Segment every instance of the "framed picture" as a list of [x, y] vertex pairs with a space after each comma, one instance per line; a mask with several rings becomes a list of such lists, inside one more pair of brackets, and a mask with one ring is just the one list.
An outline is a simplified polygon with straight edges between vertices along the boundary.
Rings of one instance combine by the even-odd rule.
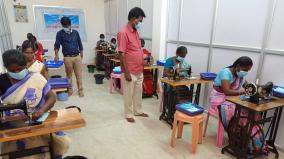
[[86, 26], [85, 14], [83, 9], [54, 6], [50, 6], [34, 5], [33, 7], [34, 11], [35, 25], [36, 30], [38, 39], [42, 40], [40, 41], [47, 40], [45, 41], [55, 40], [57, 32], [61, 30], [62, 28], [60, 21], [62, 17], [66, 17], [70, 18], [71, 22], [72, 29], [78, 31], [81, 37], [82, 41], [87, 41]]
[[28, 23], [27, 7], [28, 6], [20, 5], [14, 5], [15, 21], [21, 23]]

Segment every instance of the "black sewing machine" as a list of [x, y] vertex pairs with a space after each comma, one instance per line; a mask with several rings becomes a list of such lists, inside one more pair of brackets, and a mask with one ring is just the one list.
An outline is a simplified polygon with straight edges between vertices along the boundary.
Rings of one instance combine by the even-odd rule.
[[245, 90], [250, 94], [248, 94], [250, 97], [248, 101], [257, 104], [262, 104], [267, 103], [275, 99], [272, 98], [272, 96], [273, 82], [268, 82], [264, 85], [260, 85], [251, 83], [249, 83], [244, 86]]
[[[33, 121], [32, 120], [32, 115], [28, 110], [28, 105], [26, 101], [24, 99], [23, 101], [17, 104], [4, 104], [0, 102], [0, 130], [4, 130], [6, 129], [17, 128], [32, 125], [36, 125], [41, 124], [41, 122]], [[24, 114], [25, 115], [17, 116], [19, 117], [9, 119], [9, 117], [6, 117], [5, 114], [6, 111], [12, 111], [14, 110], [22, 110]]]
[[[192, 74], [191, 68], [176, 68], [174, 71], [174, 73], [173, 80], [178, 81], [185, 78], [185, 79], [189, 79], [190, 76], [191, 78], [191, 72]], [[186, 72], [187, 74], [187, 76], [186, 77], [181, 75], [181, 72]]]

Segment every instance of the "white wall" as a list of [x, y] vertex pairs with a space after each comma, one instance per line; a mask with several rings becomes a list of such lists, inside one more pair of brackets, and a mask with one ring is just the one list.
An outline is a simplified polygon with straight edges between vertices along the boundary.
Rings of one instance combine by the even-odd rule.
[[[83, 43], [84, 49], [84, 56], [83, 63], [93, 63], [95, 55], [93, 50], [96, 44], [99, 39], [99, 33], [105, 33], [104, 5], [104, 0], [84, 0], [80, 1], [76, 0], [62, 0], [58, 1], [48, 0], [16, 0], [22, 5], [26, 5], [28, 10], [28, 15], [29, 23], [16, 23], [15, 20], [13, 7], [14, 3], [12, 0], [5, 0], [5, 3], [7, 11], [9, 21], [11, 29], [13, 44], [16, 45], [21, 45], [24, 40], [26, 39], [26, 35], [28, 32], [35, 33], [36, 30], [34, 24], [33, 7], [31, 6], [36, 5], [59, 6], [65, 7], [78, 8], [85, 10], [86, 25], [86, 29], [88, 41]], [[44, 48], [49, 50], [49, 55], [54, 56], [54, 41], [42, 41]]]
[[[143, 21], [142, 26], [140, 33], [140, 38], [143, 38], [145, 41], [145, 48], [146, 48], [151, 51], [152, 49], [152, 38], [153, 16], [153, 3], [156, 1], [150, 0], [104, 0], [105, 11], [106, 33], [107, 40], [110, 40], [110, 38], [116, 38], [117, 33], [121, 28], [122, 27], [126, 25], [128, 21], [128, 14], [129, 10], [135, 7], [139, 7], [143, 9], [146, 15], [146, 17]], [[158, 53], [152, 52], [152, 54], [156, 55]]]
[[165, 45], [164, 41], [166, 40], [166, 25], [167, 19], [165, 15], [167, 14], [167, 2], [163, 0], [155, 0], [154, 3], [154, 9], [155, 7], [153, 14], [153, 21], [156, 23], [153, 23], [152, 40], [152, 50], [154, 59], [165, 59]]

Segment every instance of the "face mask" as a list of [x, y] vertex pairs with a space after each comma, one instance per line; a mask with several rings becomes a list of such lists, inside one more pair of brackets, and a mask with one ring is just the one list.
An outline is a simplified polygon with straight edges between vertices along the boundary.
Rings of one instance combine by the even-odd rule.
[[71, 32], [70, 31], [69, 28], [65, 28], [64, 26], [63, 30], [67, 33]]
[[116, 47], [116, 44], [112, 43], [111, 45], [112, 47]]
[[247, 71], [242, 71], [242, 70], [238, 72], [237, 71], [237, 76], [241, 78], [245, 77], [248, 73]]
[[142, 26], [142, 22], [138, 22], [135, 26], [136, 30], [139, 30]]
[[28, 72], [28, 70], [26, 69], [23, 70], [17, 73], [9, 72], [8, 71], [8, 75], [12, 78], [17, 80], [21, 80], [27, 76]]
[[177, 60], [180, 62], [183, 62], [184, 60], [184, 58], [179, 56], [177, 56], [176, 59]]
[[100, 38], [101, 41], [104, 41], [104, 38]]

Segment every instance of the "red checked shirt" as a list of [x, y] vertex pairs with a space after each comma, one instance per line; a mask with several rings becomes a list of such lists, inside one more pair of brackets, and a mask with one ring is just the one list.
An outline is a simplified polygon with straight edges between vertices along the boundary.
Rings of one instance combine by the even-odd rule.
[[[117, 35], [118, 47], [118, 51], [124, 53], [124, 59], [125, 63], [127, 66], [130, 73], [136, 75], [143, 73], [144, 61], [143, 56], [143, 52], [141, 46], [141, 44], [138, 32], [137, 31], [133, 29], [133, 27], [128, 24], [120, 30], [120, 31]], [[122, 71], [123, 72], [124, 72], [123, 68]]]

